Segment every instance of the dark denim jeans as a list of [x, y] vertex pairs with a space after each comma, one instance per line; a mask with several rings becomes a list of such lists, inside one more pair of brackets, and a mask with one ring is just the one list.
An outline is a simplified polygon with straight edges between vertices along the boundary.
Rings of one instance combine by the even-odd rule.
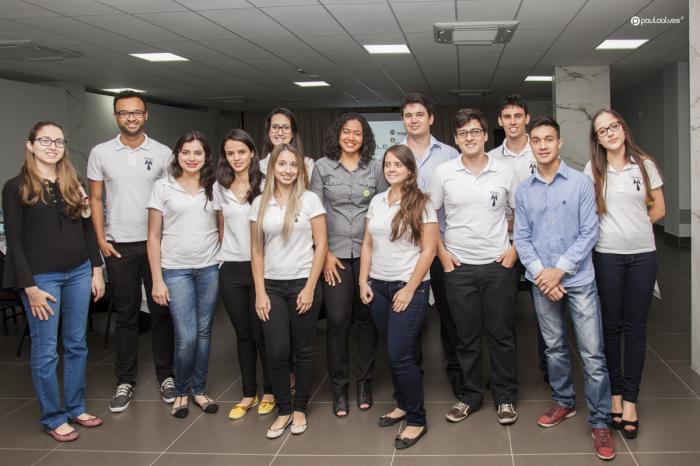
[[[647, 318], [657, 273], [657, 255], [655, 251], [639, 254], [619, 254], [597, 253], [593, 256], [603, 321], [604, 348], [610, 377], [612, 395], [622, 395], [624, 400], [633, 403], [637, 402], [644, 364], [646, 347], [646, 332]], [[621, 337], [624, 333], [624, 372], [622, 368]]]
[[567, 288], [567, 293], [560, 301], [554, 302], [545, 297], [536, 286], [532, 288], [535, 307], [541, 331], [547, 347], [546, 352], [549, 376], [553, 399], [558, 404], [568, 407], [575, 407], [575, 391], [571, 368], [571, 361], [567, 339], [567, 327], [564, 312], [568, 310], [571, 318], [581, 359], [584, 367], [584, 389], [589, 410], [588, 423], [595, 428], [607, 427], [610, 417], [611, 404], [610, 383], [603, 348], [603, 333], [595, 280], [586, 285]]
[[173, 322], [175, 335], [175, 387], [177, 396], [197, 395], [205, 393], [211, 340], [211, 324], [218, 293], [218, 264], [199, 269], [163, 269], [163, 275], [170, 297], [169, 307]]
[[416, 290], [411, 301], [405, 310], [401, 312], [392, 311], [392, 302], [395, 294], [407, 284], [400, 281], [389, 282], [372, 278], [369, 283], [375, 296], [370, 303], [370, 309], [372, 317], [380, 335], [386, 340], [388, 357], [394, 388], [394, 396], [400, 409], [406, 412], [406, 420], [408, 426], [426, 426], [426, 417], [424, 408], [423, 381], [422, 372], [416, 363], [416, 346], [428, 308], [429, 288], [429, 281], [424, 281]]
[[[86, 325], [91, 293], [92, 266], [87, 260], [81, 265], [65, 272], [51, 272], [34, 275], [34, 280], [38, 288], [56, 297], [56, 303], [47, 302], [55, 314], [46, 320], [40, 320], [32, 315], [26, 294], [22, 291], [22, 297], [29, 325], [32, 342], [31, 349], [31, 373], [41, 412], [41, 422], [49, 432], [86, 411], [84, 400], [85, 374], [88, 349], [86, 341]], [[58, 363], [57, 340], [60, 319], [63, 347], [64, 405], [61, 404], [56, 368]]]

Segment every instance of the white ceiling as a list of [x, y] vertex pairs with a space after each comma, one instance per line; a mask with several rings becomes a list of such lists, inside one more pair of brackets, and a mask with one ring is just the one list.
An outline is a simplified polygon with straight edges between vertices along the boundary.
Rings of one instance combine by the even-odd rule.
[[[404, 94], [416, 90], [433, 95], [440, 104], [452, 105], [471, 101], [450, 96], [449, 89], [492, 89], [492, 95], [475, 102], [488, 103], [513, 90], [531, 99], [550, 99], [552, 85], [522, 82], [527, 74], [551, 74], [555, 65], [611, 65], [613, 88], [623, 87], [649, 77], [667, 64], [688, 58], [688, 1], [682, 0], [222, 0], [0, 0], [0, 39], [30, 39], [41, 44], [82, 52], [82, 56], [55, 62], [0, 61], [0, 76], [36, 81], [77, 81], [92, 89], [127, 87], [145, 89], [152, 97], [188, 105], [218, 107], [224, 109], [262, 109], [292, 103], [297, 107], [397, 106]], [[509, 44], [486, 47], [459, 47], [434, 43], [432, 29], [433, 22], [519, 20], [518, 28]], [[594, 51], [595, 46], [605, 38], [644, 38], [650, 41], [637, 51]], [[377, 56], [366, 53], [361, 44], [408, 43], [412, 55]], [[188, 58], [190, 62], [152, 64], [127, 55], [142, 52], [172, 52]], [[682, 24], [631, 26], [630, 17], [684, 17]], [[310, 79], [300, 68], [332, 84], [329, 88], [301, 89], [292, 82]], [[245, 105], [217, 104], [211, 97], [244, 96]]]

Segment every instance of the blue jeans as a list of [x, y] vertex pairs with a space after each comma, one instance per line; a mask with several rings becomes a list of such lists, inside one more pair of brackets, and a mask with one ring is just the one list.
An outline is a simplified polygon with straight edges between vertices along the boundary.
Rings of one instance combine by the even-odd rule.
[[[31, 369], [33, 382], [41, 410], [41, 422], [48, 431], [55, 429], [70, 419], [86, 412], [84, 400], [85, 374], [88, 348], [86, 341], [86, 325], [91, 292], [91, 284], [92, 270], [90, 262], [86, 261], [81, 265], [65, 272], [51, 272], [34, 275], [34, 281], [38, 288], [56, 297], [56, 303], [46, 300], [55, 314], [46, 320], [40, 320], [32, 315], [26, 293], [21, 293], [28, 320], [32, 342], [31, 349]], [[61, 404], [56, 368], [58, 363], [57, 340], [60, 319], [61, 323], [64, 367], [64, 405]]]
[[542, 334], [547, 347], [545, 351], [553, 397], [556, 403], [566, 407], [575, 407], [575, 392], [571, 368], [570, 356], [567, 340], [567, 326], [563, 311], [568, 308], [576, 337], [577, 345], [584, 368], [584, 386], [587, 404], [590, 412], [587, 419], [590, 425], [595, 428], [606, 427], [610, 419], [611, 401], [611, 393], [610, 382], [603, 349], [603, 337], [602, 324], [595, 281], [586, 285], [567, 288], [567, 294], [558, 302], [549, 301], [536, 286], [532, 287], [536, 313]]
[[173, 322], [175, 341], [174, 369], [175, 375], [175, 387], [177, 396], [199, 395], [205, 393], [211, 338], [211, 324], [218, 293], [218, 279], [219, 271], [218, 264], [200, 269], [163, 269], [163, 277], [169, 292], [170, 299], [169, 308]]
[[406, 421], [409, 426], [426, 426], [426, 417], [424, 407], [423, 382], [422, 372], [416, 363], [417, 343], [428, 308], [429, 288], [429, 280], [422, 282], [416, 290], [410, 303], [404, 311], [397, 313], [392, 310], [392, 301], [395, 294], [407, 284], [405, 282], [370, 279], [369, 283], [374, 295], [369, 307], [376, 327], [380, 336], [386, 340], [388, 357], [394, 389], [394, 396], [400, 409], [406, 412]]

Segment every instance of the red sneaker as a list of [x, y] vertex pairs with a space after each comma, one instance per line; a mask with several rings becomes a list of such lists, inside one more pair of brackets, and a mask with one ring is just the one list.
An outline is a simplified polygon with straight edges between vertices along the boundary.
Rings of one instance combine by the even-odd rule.
[[551, 427], [555, 426], [565, 419], [575, 416], [576, 412], [575, 408], [568, 408], [561, 405], [555, 403], [551, 408], [538, 419], [537, 423], [542, 427]]
[[601, 459], [606, 460], [611, 460], [616, 456], [615, 445], [609, 429], [606, 427], [604, 428], [592, 428], [592, 434], [594, 441], [596, 455]]

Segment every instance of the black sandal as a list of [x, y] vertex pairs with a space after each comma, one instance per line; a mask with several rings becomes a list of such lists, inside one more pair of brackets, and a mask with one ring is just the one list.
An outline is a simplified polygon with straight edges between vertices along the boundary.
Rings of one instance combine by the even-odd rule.
[[621, 430], [622, 428], [622, 420], [618, 421], [615, 420], [615, 418], [622, 418], [622, 413], [613, 413], [615, 412], [611, 413], [611, 420], [609, 424], [610, 427], [616, 430]]
[[[347, 395], [344, 393], [335, 393], [333, 401], [333, 411], [335, 416], [341, 418], [346, 417], [349, 413], [349, 405]], [[343, 410], [345, 413], [343, 416], [338, 413]]]
[[185, 398], [185, 402], [181, 404], [174, 403], [171, 412], [171, 416], [181, 419], [187, 417], [189, 413], [188, 401], [188, 397], [177, 397], [180, 398]]
[[[373, 403], [370, 382], [366, 381], [361, 381], [363, 382], [358, 382], [358, 396], [357, 403], [359, 409], [365, 411], [371, 408]], [[364, 404], [367, 407], [363, 407]]]
[[[621, 423], [621, 432], [623, 436], [627, 439], [634, 439], [637, 437], [639, 429], [639, 420], [634, 421], [630, 421], [622, 420]], [[634, 427], [634, 429], [627, 429], [628, 425], [630, 427]]]
[[[219, 407], [218, 404], [206, 395], [205, 394], [201, 394], [193, 397], [194, 404], [200, 407], [204, 413], [212, 414], [218, 412]], [[197, 396], [204, 397], [205, 401], [200, 405], [197, 401]]]

